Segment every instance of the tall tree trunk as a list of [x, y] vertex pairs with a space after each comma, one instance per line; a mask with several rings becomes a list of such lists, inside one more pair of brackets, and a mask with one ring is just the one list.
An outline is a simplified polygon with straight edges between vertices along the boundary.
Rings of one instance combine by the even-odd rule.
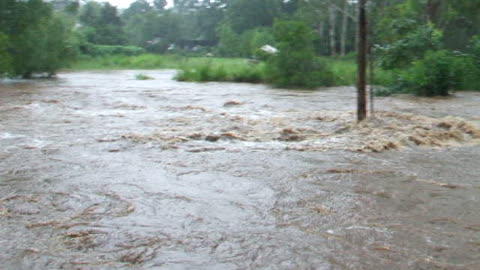
[[349, 0], [345, 0], [344, 7], [344, 11], [342, 19], [342, 24], [341, 43], [341, 54], [343, 57], [346, 53], [346, 43], [348, 31], [348, 21], [349, 23], [347, 12], [348, 14]]
[[368, 44], [367, 36], [368, 34], [367, 27], [366, 4], [367, 0], [359, 0], [359, 14], [358, 25], [359, 39], [357, 57], [358, 71], [357, 92], [358, 90], [357, 99], [357, 119], [359, 122], [365, 120], [367, 116], [367, 96], [366, 81], [367, 59], [367, 42]]
[[330, 51], [330, 55], [332, 56], [336, 56], [336, 41], [335, 37], [336, 17], [336, 11], [334, 7], [330, 5], [329, 10], [329, 31]]
[[354, 13], [356, 18], [357, 18], [355, 30], [355, 40], [354, 45], [355, 51], [359, 52], [358, 51], [359, 37], [359, 20], [358, 22], [359, 14], [359, 10], [360, 4], [357, 2], [356, 6], [353, 8], [355, 9]]

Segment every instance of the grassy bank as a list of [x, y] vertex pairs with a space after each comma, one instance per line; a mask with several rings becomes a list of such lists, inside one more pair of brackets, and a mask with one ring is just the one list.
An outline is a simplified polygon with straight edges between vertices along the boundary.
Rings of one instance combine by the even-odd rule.
[[[190, 81], [199, 82], [216, 81], [247, 82], [258, 83], [265, 82], [265, 63], [255, 63], [246, 59], [232, 58], [187, 57], [176, 55], [163, 55], [145, 54], [137, 56], [110, 56], [89, 58], [82, 58], [71, 66], [69, 70], [77, 71], [82, 70], [110, 70], [133, 69], [176, 69], [180, 71], [176, 79], [180, 81]], [[338, 59], [324, 58], [333, 73], [334, 79], [334, 85], [340, 86], [347, 85], [354, 85], [356, 81], [356, 65], [354, 60], [350, 59]], [[394, 79], [394, 73], [376, 69], [375, 80], [375, 84], [380, 85], [390, 85]]]
[[265, 63], [256, 63], [243, 59], [228, 59], [210, 58], [203, 61], [195, 60], [197, 61], [188, 61], [183, 63], [180, 67], [180, 71], [176, 79], [180, 81], [189, 81], [197, 82], [218, 81], [261, 83], [265, 81]]
[[246, 59], [230, 58], [185, 57], [177, 55], [163, 55], [145, 54], [137, 56], [126, 56], [116, 55], [100, 57], [83, 57], [69, 68], [69, 70], [77, 71], [84, 70], [110, 70], [133, 69], [140, 69], [144, 70], [153, 69], [177, 69], [180, 71], [177, 77], [178, 81], [194, 81], [198, 82], [217, 81], [248, 82], [259, 83], [264, 81], [264, 63], [254, 63]]
[[69, 70], [77, 71], [86, 70], [110, 70], [133, 69], [142, 69], [146, 70], [151, 69], [179, 69], [186, 61], [190, 61], [190, 59], [175, 55], [166, 55], [144, 54], [143, 55], [133, 56], [115, 55], [96, 57], [82, 57], [69, 68]]
[[[356, 63], [354, 59], [339, 59], [325, 58], [335, 76], [336, 85], [355, 85], [357, 76], [357, 68]], [[380, 85], [384, 86], [391, 85], [395, 79], [394, 73], [390, 71], [386, 71], [379, 68], [375, 68], [374, 81], [374, 85]]]

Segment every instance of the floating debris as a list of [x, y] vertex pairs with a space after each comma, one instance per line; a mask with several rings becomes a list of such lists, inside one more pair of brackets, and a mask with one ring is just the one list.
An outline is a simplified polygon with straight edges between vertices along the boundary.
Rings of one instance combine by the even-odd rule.
[[237, 101], [229, 101], [225, 102], [223, 106], [226, 107], [238, 106], [243, 104], [243, 102]]
[[[323, 112], [312, 115], [293, 111], [280, 116], [259, 117], [248, 117], [224, 113], [205, 115], [204, 124], [199, 127], [197, 118], [182, 117], [169, 119], [168, 126], [165, 130], [149, 134], [130, 134], [122, 137], [137, 142], [158, 141], [177, 146], [193, 140], [199, 141], [203, 140], [214, 143], [224, 140], [252, 142], [257, 144], [279, 142], [283, 143], [286, 150], [304, 151], [346, 150], [356, 152], [382, 152], [392, 150], [400, 150], [405, 147], [449, 147], [478, 142], [480, 138], [480, 130], [473, 124], [464, 119], [455, 117], [435, 118], [404, 113], [386, 112], [377, 112], [375, 118], [359, 123], [355, 122], [352, 113], [338, 112]], [[195, 109], [206, 111], [203, 107], [188, 106], [183, 109]], [[295, 126], [291, 123], [301, 123], [303, 126]]]

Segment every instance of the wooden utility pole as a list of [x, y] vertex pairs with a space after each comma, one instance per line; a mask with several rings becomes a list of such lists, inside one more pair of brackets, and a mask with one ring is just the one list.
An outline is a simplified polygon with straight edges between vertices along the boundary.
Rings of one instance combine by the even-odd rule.
[[358, 36], [357, 66], [358, 65], [357, 91], [357, 102], [358, 100], [357, 109], [357, 119], [359, 122], [365, 120], [367, 116], [367, 86], [366, 82], [367, 60], [367, 48], [368, 50], [367, 42], [368, 44], [367, 37], [368, 34], [367, 29], [366, 4], [367, 0], [358, 0], [359, 8], [358, 31], [359, 38]]
[[375, 57], [373, 53], [373, 49], [370, 45], [369, 52], [369, 64], [368, 62], [369, 70], [369, 82], [370, 86], [369, 90], [369, 94], [370, 100], [369, 98], [370, 106], [370, 117], [374, 117], [374, 88], [375, 74], [375, 70], [374, 63]]

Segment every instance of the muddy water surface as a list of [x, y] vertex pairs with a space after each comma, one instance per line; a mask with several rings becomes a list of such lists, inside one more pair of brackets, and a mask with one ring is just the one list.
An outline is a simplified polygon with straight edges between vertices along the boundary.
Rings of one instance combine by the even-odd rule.
[[[353, 88], [335, 88], [312, 92], [279, 90], [260, 85], [217, 83], [196, 84], [173, 82], [174, 71], [144, 71], [155, 80], [133, 80], [138, 71], [64, 73], [55, 80], [3, 82], [0, 86], [0, 269], [480, 269], [480, 145], [474, 141], [466, 143], [459, 139], [447, 147], [443, 145], [417, 146], [410, 142], [397, 149], [375, 153], [357, 152], [348, 144], [363, 137], [356, 132], [344, 137], [345, 123], [352, 120], [355, 98]], [[378, 99], [377, 107], [383, 111], [420, 114], [436, 119], [451, 115], [461, 117], [477, 125], [480, 120], [480, 93], [457, 93], [453, 98], [423, 99], [404, 97]]]

